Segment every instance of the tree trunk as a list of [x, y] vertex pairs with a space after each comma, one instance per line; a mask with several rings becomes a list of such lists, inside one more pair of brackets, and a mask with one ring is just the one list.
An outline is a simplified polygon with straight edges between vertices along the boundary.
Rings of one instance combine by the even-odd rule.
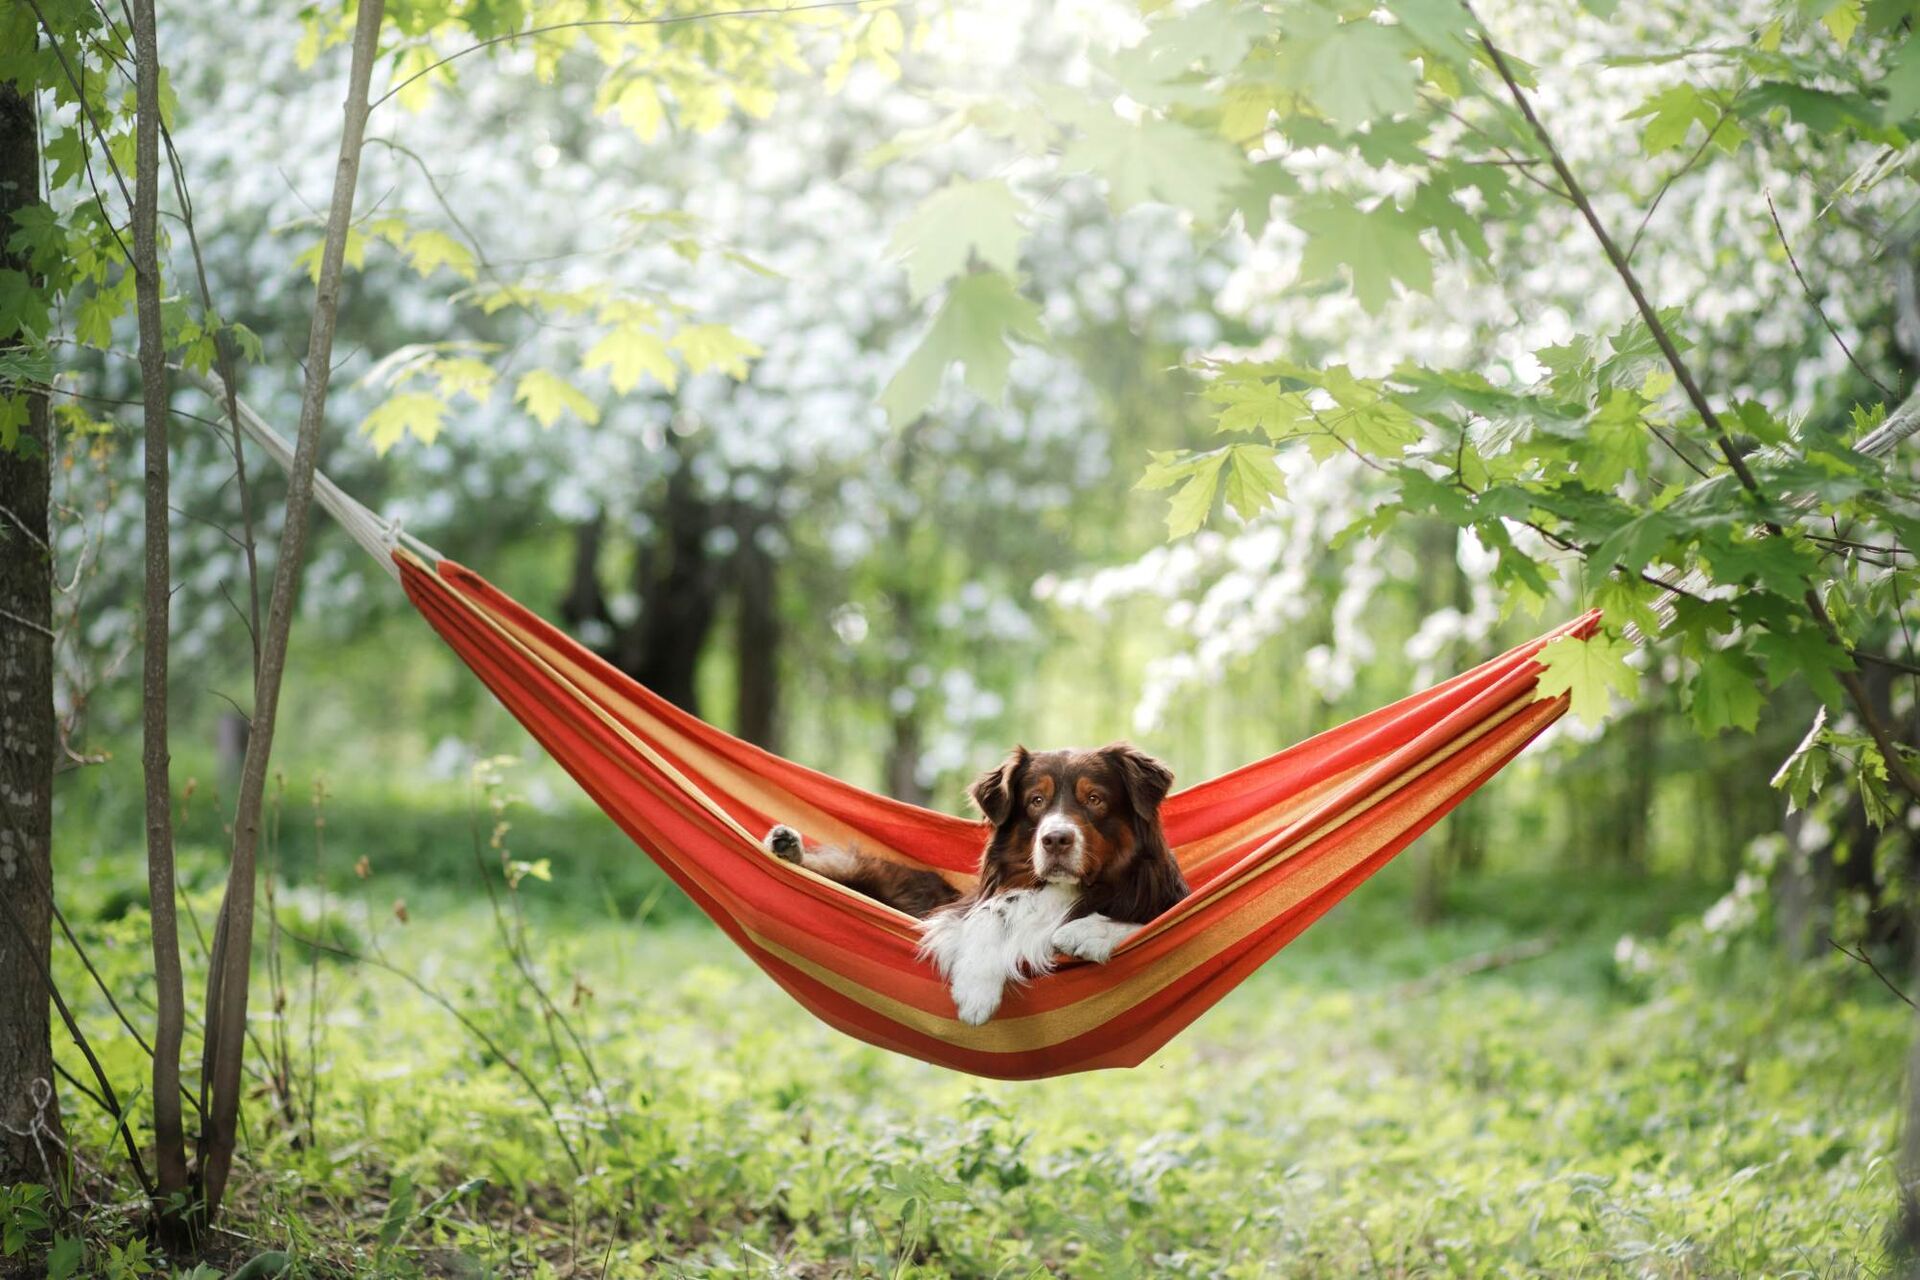
[[169, 399], [158, 258], [159, 68], [154, 0], [133, 0], [131, 11], [136, 64], [135, 184], [131, 222], [143, 412], [144, 548], [142, 751], [151, 942], [155, 979], [156, 1023], [152, 1072], [157, 1198], [154, 1210], [168, 1239], [185, 1244], [188, 1230], [179, 1210], [189, 1184], [181, 1104], [179, 1062], [184, 1026], [184, 991], [179, 952], [171, 802], [168, 698], [171, 580]]
[[[50, 429], [46, 395], [27, 394], [27, 418], [11, 448], [0, 447], [0, 715], [7, 728], [0, 741], [0, 888], [21, 928], [0, 921], [0, 1184], [25, 1181], [47, 1184], [62, 1181], [61, 1132], [52, 1065], [48, 992], [40, 974], [50, 964], [52, 779], [57, 745], [52, 692], [52, 568], [50, 556]], [[0, 82], [0, 247], [9, 239], [14, 212], [39, 202], [39, 167], [34, 102]], [[0, 258], [11, 269], [28, 270], [28, 263], [10, 254]]]
[[[920, 606], [927, 576], [914, 554], [915, 517], [897, 501], [888, 514], [888, 533], [894, 556], [883, 578], [889, 624], [887, 682], [883, 692], [888, 701], [892, 732], [883, 765], [886, 793], [899, 800], [922, 805], [930, 803], [930, 791], [920, 778], [919, 765], [924, 743], [925, 696], [910, 686], [917, 655], [924, 651], [919, 627], [925, 616]], [[921, 455], [919, 440], [925, 426], [924, 417], [909, 424], [894, 440], [894, 485], [904, 495], [914, 494]], [[898, 701], [903, 691], [911, 695], [905, 702]]]
[[734, 523], [740, 540], [735, 552], [733, 580], [737, 606], [736, 687], [736, 731], [747, 740], [774, 752], [780, 750], [779, 719], [779, 653], [781, 630], [778, 603], [777, 565], [765, 542], [776, 525], [766, 512], [749, 511]]
[[203, 1211], [209, 1222], [217, 1215], [226, 1189], [237, 1138], [250, 973], [256, 863], [265, 779], [274, 736], [280, 690], [311, 511], [314, 474], [328, 395], [339, 295], [368, 111], [368, 88], [384, 11], [384, 0], [362, 0], [357, 12], [343, 129], [319, 272], [294, 457], [289, 470], [287, 508], [272, 584], [256, 684], [252, 732], [245, 757], [235, 814], [232, 857], [209, 966], [202, 1079], [207, 1101], [198, 1151]]
[[714, 504], [701, 495], [688, 453], [676, 449], [678, 463], [668, 478], [658, 535], [636, 560], [635, 585], [640, 601], [640, 615], [616, 643], [618, 666], [660, 696], [697, 716], [700, 712], [697, 683], [698, 663], [718, 615], [721, 580], [720, 568], [709, 554], [708, 539], [718, 522]]
[[571, 577], [567, 594], [559, 603], [561, 622], [597, 651], [603, 647], [603, 636], [598, 633], [612, 626], [599, 577], [599, 563], [604, 543], [605, 517], [597, 512], [591, 519], [574, 527], [574, 550]]

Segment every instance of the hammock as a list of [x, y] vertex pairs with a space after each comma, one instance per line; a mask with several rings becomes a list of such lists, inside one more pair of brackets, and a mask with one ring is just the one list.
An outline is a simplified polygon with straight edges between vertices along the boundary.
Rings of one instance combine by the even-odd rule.
[[[974, 1075], [1021, 1080], [1140, 1064], [1492, 776], [1567, 709], [1567, 697], [1539, 697], [1537, 651], [1558, 636], [1590, 634], [1598, 615], [1590, 613], [1457, 677], [1235, 771], [1171, 795], [1161, 808], [1165, 831], [1193, 891], [1187, 899], [1125, 940], [1106, 964], [1067, 960], [1056, 971], [1010, 989], [997, 1017], [978, 1027], [959, 1022], [944, 981], [916, 955], [919, 935], [913, 918], [761, 850], [759, 837], [778, 821], [819, 838], [933, 870], [961, 888], [972, 882], [985, 825], [879, 796], [777, 756], [702, 722], [641, 686], [475, 574], [383, 522], [320, 475], [315, 496], [400, 582], [412, 603], [463, 661], [624, 832], [775, 982], [825, 1023], [870, 1044]], [[242, 427], [284, 465], [292, 459], [289, 444], [242, 404]]]

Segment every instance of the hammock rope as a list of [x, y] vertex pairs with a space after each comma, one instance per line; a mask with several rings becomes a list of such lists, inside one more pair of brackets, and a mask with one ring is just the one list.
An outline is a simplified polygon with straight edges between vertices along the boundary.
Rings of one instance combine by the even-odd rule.
[[[1598, 616], [1591, 612], [1458, 676], [1244, 767], [1170, 795], [1162, 807], [1163, 826], [1193, 891], [1181, 903], [1125, 940], [1106, 965], [1073, 961], [1010, 992], [999, 1016], [978, 1028], [959, 1022], [944, 982], [916, 953], [919, 937], [913, 918], [761, 850], [759, 836], [776, 822], [942, 874], [958, 887], [971, 883], [985, 832], [983, 824], [885, 798], [760, 749], [669, 704], [479, 577], [383, 519], [318, 473], [313, 496], [400, 584], [417, 610], [505, 707], [627, 835], [773, 980], [824, 1022], [868, 1043], [964, 1072], [1014, 1080], [1141, 1063], [1490, 778], [1566, 711], [1567, 697], [1538, 695], [1538, 649], [1563, 635], [1590, 635]], [[292, 446], [243, 403], [239, 428], [284, 466], [292, 461]]]

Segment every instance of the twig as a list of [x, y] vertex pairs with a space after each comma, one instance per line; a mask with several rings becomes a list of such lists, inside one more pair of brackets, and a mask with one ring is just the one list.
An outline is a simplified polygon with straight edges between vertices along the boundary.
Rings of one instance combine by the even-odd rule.
[[1801, 269], [1788, 238], [1769, 189], [1764, 195], [1774, 228], [1793, 271], [1810, 303], [1828, 331], [1854, 368], [1871, 383], [1891, 402], [1896, 395], [1862, 364], [1826, 313]]
[[519, 1078], [545, 1112], [553, 1126], [555, 1133], [576, 1173], [585, 1172], [548, 1097], [524, 1066], [451, 1001], [412, 973], [379, 957], [359, 953], [288, 930], [283, 930], [285, 936], [302, 945], [352, 962], [373, 966], [399, 978], [451, 1016], [493, 1055]]
[[1713, 142], [1720, 130], [1731, 117], [1731, 102], [1744, 93], [1752, 78], [1750, 74], [1732, 96], [1727, 105], [1720, 107], [1718, 116], [1702, 141], [1681, 166], [1667, 177], [1649, 204], [1625, 252], [1627, 260], [1631, 261], [1650, 224], [1652, 218], [1665, 197], [1678, 180], [1692, 170]]
[[434, 62], [391, 87], [371, 104], [369, 110], [376, 109], [417, 81], [452, 62], [495, 45], [565, 30], [612, 27], [633, 28], [668, 26], [702, 21], [771, 16], [831, 9], [858, 8], [869, 12], [906, 7], [902, 4], [875, 3], [871, 0], [821, 0], [815, 3], [690, 13], [649, 18], [583, 20], [557, 23], [504, 34], [475, 43]]
[[32, 619], [26, 618], [0, 607], [0, 618], [42, 635], [51, 640], [56, 638], [54, 632], [48, 627]]
[[1442, 966], [1419, 978], [1411, 980], [1391, 989], [1390, 996], [1396, 1000], [1409, 1000], [1424, 996], [1442, 987], [1471, 976], [1508, 967], [1544, 956], [1557, 947], [1557, 941], [1551, 934], [1463, 958]]
[[1863, 947], [1850, 949], [1829, 936], [1830, 945], [1847, 957], [1866, 966], [1881, 982], [1888, 990], [1911, 1008], [1920, 1010], [1920, 1006], [1890, 979], [1880, 968]]
[[115, 1121], [137, 1179], [145, 1193], [151, 1198], [154, 1189], [115, 1091], [91, 1046], [57, 988], [8, 896], [0, 894], [0, 906], [21, 942], [70, 1036], [88, 1062], [105, 1101], [105, 1109]]

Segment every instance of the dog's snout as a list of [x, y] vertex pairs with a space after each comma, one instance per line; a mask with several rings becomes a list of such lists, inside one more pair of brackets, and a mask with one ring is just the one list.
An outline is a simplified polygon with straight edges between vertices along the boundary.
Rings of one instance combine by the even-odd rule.
[[1064, 827], [1055, 827], [1041, 833], [1039, 838], [1042, 849], [1047, 854], [1057, 856], [1067, 854], [1071, 849], [1075, 840], [1072, 831]]

